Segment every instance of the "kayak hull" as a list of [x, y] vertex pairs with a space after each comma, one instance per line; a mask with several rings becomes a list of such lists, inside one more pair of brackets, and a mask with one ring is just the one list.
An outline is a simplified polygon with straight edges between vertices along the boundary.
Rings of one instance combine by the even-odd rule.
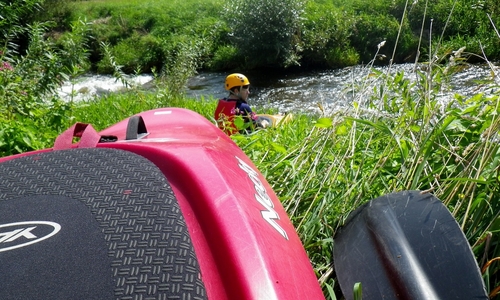
[[[310, 299], [321, 299], [322, 293], [318, 287], [317, 281], [301, 242], [277, 197], [263, 176], [236, 144], [211, 123], [191, 111], [179, 109], [159, 109], [140, 114], [151, 133], [143, 139], [135, 141], [124, 141], [123, 131], [128, 119], [99, 133], [103, 135], [116, 135], [119, 141], [105, 146], [121, 149], [140, 154], [159, 166], [172, 186], [183, 212], [187, 212], [187, 223], [198, 253], [202, 272], [218, 273], [217, 276], [208, 276], [207, 281], [216, 278], [209, 285], [213, 287], [214, 299], [300, 299], [315, 296]], [[303, 282], [305, 276], [313, 283], [311, 290], [297, 283]], [[232, 283], [220, 287], [220, 283], [228, 281]], [[217, 280], [218, 276], [222, 276], [224, 280]], [[205, 267], [205, 262], [211, 262]]]

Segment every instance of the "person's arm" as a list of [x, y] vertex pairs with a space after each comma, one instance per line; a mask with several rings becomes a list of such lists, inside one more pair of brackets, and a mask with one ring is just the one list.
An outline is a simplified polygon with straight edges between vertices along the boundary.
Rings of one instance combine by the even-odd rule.
[[246, 103], [241, 103], [240, 108], [240, 114], [246, 117], [248, 117], [249, 120], [248, 121], [252, 120], [255, 121], [257, 117], [255, 113], [252, 110], [250, 106]]

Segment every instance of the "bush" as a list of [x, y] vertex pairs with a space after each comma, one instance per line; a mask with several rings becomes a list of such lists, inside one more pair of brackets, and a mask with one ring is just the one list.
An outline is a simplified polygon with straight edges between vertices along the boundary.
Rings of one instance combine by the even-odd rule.
[[26, 115], [17, 114], [11, 115], [9, 119], [4, 116], [0, 116], [0, 157], [31, 151], [52, 147], [55, 139], [57, 135], [69, 127], [75, 121], [71, 115], [73, 107], [73, 103], [67, 103], [55, 98], [51, 98], [47, 103], [30, 105], [30, 112]]
[[40, 13], [35, 16], [35, 20], [43, 22], [48, 21], [54, 22], [56, 26], [54, 29], [58, 31], [66, 31], [71, 30], [71, 23], [79, 18], [74, 16], [74, 12], [72, 4], [72, 0], [43, 0], [43, 8]]
[[353, 65], [357, 64], [359, 60], [359, 56], [357, 52], [350, 44], [350, 38], [354, 29], [356, 19], [348, 15], [343, 9], [338, 9], [330, 4], [322, 4], [320, 5], [315, 2], [308, 2], [305, 12], [307, 19], [303, 22], [302, 35], [303, 61], [308, 65], [324, 67], [336, 67]]
[[2, 40], [11, 34], [13, 29], [17, 26], [22, 25], [26, 25], [28, 21], [32, 19], [34, 15], [41, 7], [43, 0], [27, 0], [23, 1], [10, 1], [8, 2], [4, 1], [0, 2], [0, 9], [1, 13], [0, 24], [0, 40]]
[[[437, 1], [428, 5], [423, 1], [417, 2], [412, 5], [408, 15], [410, 26], [414, 33], [420, 33], [423, 25], [423, 36], [422, 45], [428, 45], [431, 33], [432, 37], [433, 52], [439, 56], [448, 54], [450, 50], [457, 50], [465, 45], [469, 52], [482, 56], [481, 44], [484, 48], [486, 55], [491, 57], [498, 58], [499, 54], [500, 40], [495, 31], [488, 17], [490, 16], [494, 24], [499, 25], [500, 21], [499, 13], [500, 11], [500, 6], [496, 0], [475, 1], [476, 0], [468, 0], [464, 1], [458, 1], [452, 5], [446, 1]], [[474, 55], [470, 56], [472, 62], [478, 61], [477, 56]], [[403, 0], [399, 0], [401, 8], [404, 2]], [[427, 46], [423, 52], [428, 52]]]
[[[145, 1], [139, 6], [136, 1], [109, 1], [105, 2], [85, 1], [74, 3], [75, 11], [75, 16], [87, 16], [92, 23], [92, 33], [93, 39], [89, 48], [90, 56], [93, 66], [99, 73], [114, 73], [117, 66], [121, 66], [124, 73], [132, 73], [140, 69], [142, 73], [157, 70], [168, 70], [187, 61], [177, 62], [175, 59], [184, 55], [176, 52], [188, 50], [187, 56], [196, 57], [197, 68], [204, 66], [211, 58], [215, 52], [216, 46], [228, 44], [223, 39], [227, 38], [226, 29], [220, 19], [212, 16], [221, 10], [222, 2], [218, 0], [204, 1], [191, 0], [185, 1]], [[109, 54], [113, 56], [116, 66], [111, 65], [108, 58]], [[181, 50], [179, 40], [192, 45], [184, 45]], [[110, 53], [105, 53], [102, 44], [105, 44]], [[191, 36], [196, 41], [188, 42], [187, 36]], [[193, 55], [194, 48], [202, 52]], [[192, 66], [188, 63], [187, 68]]]
[[352, 46], [359, 51], [361, 61], [367, 63], [371, 61], [377, 51], [377, 47], [381, 42], [386, 41], [385, 46], [378, 53], [378, 58], [380, 62], [387, 63], [392, 56], [392, 55], [399, 29], [399, 22], [392, 16], [381, 15], [375, 16], [362, 14], [355, 26], [355, 30], [351, 38]]
[[208, 62], [207, 67], [212, 70], [224, 70], [235, 69], [241, 66], [242, 62], [244, 62], [244, 58], [238, 53], [238, 49], [231, 45], [221, 46], [221, 47], [217, 48], [211, 60]]
[[246, 59], [246, 63], [250, 68], [255, 67], [272, 66], [287, 67], [298, 63], [300, 50], [299, 45], [299, 39], [301, 23], [301, 17], [303, 13], [304, 4], [302, 0], [256, 0], [252, 1], [242, 0], [229, 1], [225, 9], [225, 14], [224, 18], [231, 29], [232, 43]]
[[202, 59], [201, 57], [206, 54], [207, 48], [206, 39], [185, 35], [176, 35], [162, 41], [162, 52], [164, 53], [166, 62], [162, 70], [162, 75], [166, 78], [168, 86], [171, 92], [178, 93], [182, 92], [188, 79], [196, 74], [196, 71], [200, 68]]
[[359, 55], [355, 49], [351, 47], [346, 48], [334, 48], [327, 51], [326, 56], [326, 62], [328, 67], [333, 68], [343, 67], [357, 65], [360, 59]]
[[[125, 73], [133, 73], [137, 71], [150, 73], [153, 68], [161, 68], [162, 66], [157, 64], [162, 61], [163, 56], [160, 45], [160, 41], [152, 35], [142, 35], [135, 33], [130, 37], [118, 42], [115, 46], [111, 47], [111, 54], [115, 57], [117, 65], [120, 65]], [[98, 68], [98, 71], [104, 73], [112, 73], [113, 68], [107, 64], [106, 60], [102, 60], [97, 64]]]
[[[47, 23], [36, 23], [25, 28], [22, 33], [28, 36], [28, 45], [24, 55], [19, 55], [17, 51], [17, 45], [8, 42], [9, 47], [2, 48], [0, 58], [3, 68], [0, 72], [0, 104], [9, 118], [15, 114], [28, 115], [33, 106], [44, 102], [48, 95], [53, 94], [63, 81], [69, 78], [70, 74], [78, 71], [78, 66], [85, 65], [85, 58], [84, 53], [78, 53], [78, 55], [72, 55], [81, 48], [75, 43], [65, 43], [66, 48], [59, 48], [51, 40], [44, 38], [49, 27]], [[84, 44], [84, 38], [79, 42]]]
[[[47, 33], [54, 26], [53, 22], [34, 22], [30, 24], [24, 24], [29, 19], [27, 15], [32, 11], [34, 1], [21, 1], [14, 5], [10, 5], [6, 11], [10, 14], [9, 24], [3, 23], [2, 31], [4, 40], [0, 49], [0, 156], [8, 155], [43, 148], [50, 147], [58, 131], [66, 128], [72, 120], [68, 113], [71, 109], [71, 103], [65, 103], [52, 97], [62, 82], [73, 76], [77, 76], [86, 69], [86, 53], [87, 23], [79, 21], [72, 24], [72, 31], [65, 34], [57, 45]], [[23, 45], [16, 44], [21, 37], [23, 41]]]

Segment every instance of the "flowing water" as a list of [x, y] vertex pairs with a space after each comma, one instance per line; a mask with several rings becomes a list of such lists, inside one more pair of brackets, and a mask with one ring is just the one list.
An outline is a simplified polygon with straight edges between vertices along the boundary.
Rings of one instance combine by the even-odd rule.
[[[279, 112], [294, 111], [317, 111], [319, 102], [325, 110], [332, 111], [351, 106], [352, 101], [363, 101], [363, 95], [353, 90], [369, 91], [379, 84], [370, 75], [371, 71], [367, 68], [359, 66], [345, 68], [332, 70], [294, 73], [245, 73], [251, 82], [249, 103], [258, 110], [259, 107], [276, 108]], [[454, 74], [448, 84], [438, 96], [444, 101], [451, 100], [456, 92], [467, 97], [480, 92], [491, 93], [496, 92], [491, 85], [482, 85], [480, 81], [489, 80], [495, 80], [500, 85], [500, 78], [496, 73], [500, 71], [498, 66], [492, 69], [485, 65], [471, 65]], [[81, 77], [76, 83], [64, 85], [59, 93], [68, 100], [73, 90], [73, 100], [109, 93], [124, 89], [123, 84], [110, 76], [92, 75]], [[190, 97], [200, 99], [217, 99], [225, 97], [227, 93], [223, 88], [224, 80], [228, 73], [208, 72], [203, 72], [188, 80], [185, 92]], [[379, 71], [394, 74], [400, 71], [404, 71], [406, 77], [411, 80], [415, 80], [414, 64], [401, 64], [390, 67], [376, 67]], [[148, 82], [154, 79], [151, 75], [141, 75], [130, 79], [134, 84], [149, 86]]]

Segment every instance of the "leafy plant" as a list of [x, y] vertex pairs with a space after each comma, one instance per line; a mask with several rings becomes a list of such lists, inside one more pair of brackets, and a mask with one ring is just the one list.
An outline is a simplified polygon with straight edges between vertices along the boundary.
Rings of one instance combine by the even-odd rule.
[[[111, 49], [110, 50], [115, 59], [117, 64], [120, 65], [123, 72], [130, 74], [140, 70], [140, 73], [146, 72], [150, 73], [153, 68], [161, 68], [161, 65], [157, 65], [159, 61], [163, 61], [163, 55], [160, 40], [151, 35], [140, 35], [136, 33], [131, 36], [122, 40], [112, 47], [108, 45]], [[98, 70], [105, 73], [111, 73], [112, 69], [109, 64], [109, 59], [101, 60], [98, 64]]]
[[303, 22], [301, 34], [303, 57], [302, 61], [307, 64], [312, 66], [317, 65], [323, 66], [325, 62], [330, 67], [348, 66], [357, 64], [359, 61], [359, 54], [351, 45], [350, 39], [353, 34], [356, 18], [350, 15], [345, 11], [336, 8], [331, 4], [320, 4], [313, 1], [307, 3], [304, 15], [308, 16]]
[[[59, 99], [52, 97], [60, 84], [72, 76], [80, 75], [86, 68], [86, 54], [85, 49], [86, 37], [86, 24], [82, 22], [76, 22], [69, 33], [57, 44], [46, 34], [53, 25], [51, 22], [34, 22], [30, 24], [24, 24], [29, 18], [21, 20], [35, 8], [38, 2], [32, 1], [24, 1], [13, 5], [7, 5], [5, 11], [10, 14], [10, 21], [15, 22], [6, 25], [3, 29], [4, 37], [4, 42], [0, 49], [0, 111], [2, 115], [0, 129], [0, 155], [8, 155], [48, 147], [55, 136], [57, 131], [68, 126], [68, 122], [72, 120], [70, 115], [71, 103], [65, 104]], [[22, 36], [23, 42], [22, 46], [16, 43]]]
[[[333, 114], [317, 116], [296, 115], [291, 122], [278, 127], [259, 131], [251, 136], [235, 135], [231, 137], [247, 154], [264, 174], [282, 201], [296, 228], [328, 297], [335, 298], [337, 289], [332, 261], [334, 233], [352, 210], [368, 200], [396, 190], [417, 189], [432, 192], [446, 204], [464, 231], [483, 271], [486, 285], [493, 298], [498, 292], [500, 273], [498, 236], [500, 232], [499, 165], [500, 160], [499, 131], [500, 96], [493, 66], [491, 80], [483, 83], [493, 89], [492, 95], [479, 94], [469, 97], [458, 95], [450, 102], [441, 102], [437, 96], [448, 87], [450, 74], [464, 66], [463, 45], [468, 40], [462, 35], [450, 38], [442, 34], [442, 39], [432, 43], [432, 55], [427, 55], [425, 64], [416, 64], [412, 73], [392, 73], [390, 67], [382, 72], [371, 70], [372, 63], [367, 66], [367, 76], [360, 79], [349, 89], [354, 98], [351, 108]], [[151, 39], [139, 33], [141, 25], [152, 31], [168, 64], [156, 82], [161, 87], [155, 94], [133, 89], [130, 93], [115, 94], [78, 103], [64, 102], [51, 96], [62, 80], [76, 76], [87, 68], [85, 45], [88, 36], [87, 21], [75, 22], [71, 34], [65, 34], [57, 43], [47, 38], [51, 23], [36, 23], [20, 26], [13, 26], [35, 7], [36, 1], [23, 1], [9, 7], [2, 4], [10, 19], [1, 23], [4, 36], [0, 57], [0, 156], [49, 147], [57, 134], [77, 120], [94, 124], [99, 130], [137, 112], [163, 106], [185, 107], [196, 111], [210, 119], [215, 108], [215, 100], [188, 101], [179, 93], [186, 79], [213, 57], [214, 49], [220, 49], [218, 58], [235, 57], [249, 52], [235, 53], [240, 44], [227, 44], [223, 35], [229, 31], [222, 23], [210, 18], [194, 21], [205, 10], [213, 14], [212, 6], [194, 6], [178, 1], [169, 2], [177, 8], [169, 11], [167, 19], [142, 18], [117, 18], [114, 29], [121, 32], [110, 35], [113, 46], [96, 39], [117, 78], [127, 80], [111, 49], [129, 37]], [[302, 2], [232, 2], [242, 15], [252, 11], [243, 7], [259, 8], [263, 18], [252, 13], [252, 23], [240, 23], [245, 27], [262, 29], [265, 37], [276, 38], [275, 48], [255, 44], [253, 51], [268, 51], [266, 57], [244, 55], [251, 65], [268, 64], [270, 56], [283, 67], [297, 61], [301, 49], [307, 49], [310, 60], [319, 63], [323, 60], [334, 63], [343, 50], [361, 53], [373, 62], [384, 49], [380, 39], [387, 38], [388, 45], [396, 43], [395, 33], [403, 45], [406, 19], [399, 14], [406, 10], [406, 1], [357, 1], [339, 3], [347, 12], [335, 16], [353, 16], [348, 24], [340, 24], [310, 4], [308, 10], [315, 17], [300, 27]], [[479, 21], [480, 12], [499, 12], [495, 1], [482, 1], [463, 1], [454, 7], [467, 22]], [[450, 22], [440, 20], [443, 31], [448, 27], [458, 32], [473, 25], [459, 23], [446, 8], [446, 1], [436, 1], [433, 8], [438, 16], [450, 17]], [[101, 23], [111, 22], [112, 8], [105, 7], [94, 11], [104, 18]], [[414, 30], [412, 16], [425, 1], [418, 1], [408, 10], [409, 26]], [[261, 20], [275, 21], [266, 10], [277, 9], [274, 16], [284, 16], [276, 23], [266, 23]], [[289, 27], [278, 35], [269, 28], [269, 24]], [[157, 29], [158, 20], [171, 20], [166, 30]], [[487, 26], [477, 26], [478, 37], [486, 37]], [[383, 12], [381, 19], [369, 19], [369, 11]], [[245, 33], [240, 31], [233, 41], [247, 42]], [[28, 36], [26, 48], [15, 43], [22, 36]], [[417, 29], [430, 24], [419, 16]], [[359, 30], [356, 36], [348, 34], [351, 25]], [[109, 6], [120, 4], [114, 1], [106, 1]], [[98, 21], [92, 19], [95, 33]], [[183, 26], [182, 20], [189, 20], [189, 26]], [[327, 1], [317, 1], [318, 5], [327, 5]], [[484, 62], [490, 63], [484, 56], [480, 56]], [[313, 30], [320, 31], [315, 38]], [[123, 12], [131, 13], [130, 7]]]
[[5, 41], [3, 40], [19, 29], [15, 27], [21, 25], [26, 25], [25, 20], [33, 17], [34, 13], [40, 10], [43, 0], [27, 0], [25, 1], [18, 1], [8, 2], [4, 1], [0, 2], [0, 10], [2, 13], [2, 18], [0, 18], [0, 40]]
[[84, 53], [78, 53], [78, 55], [72, 55], [77, 45], [69, 43], [65, 44], [66, 48], [58, 48], [51, 39], [46, 39], [45, 36], [50, 24], [46, 23], [36, 23], [25, 28], [24, 29], [29, 39], [29, 44], [23, 55], [19, 55], [17, 45], [9, 42], [2, 52], [3, 68], [0, 74], [0, 81], [2, 84], [0, 88], [0, 103], [6, 110], [6, 114], [11, 116], [17, 114], [27, 115], [34, 105], [43, 103], [45, 98], [53, 94], [63, 81], [68, 78], [68, 73], [75, 71], [78, 66], [84, 66], [86, 62]]
[[232, 43], [246, 59], [246, 64], [250, 67], [259, 67], [271, 65], [286, 67], [298, 64], [300, 49], [299, 40], [301, 24], [301, 19], [304, 8], [304, 2], [301, 0], [257, 0], [253, 1], [233, 0], [226, 4], [224, 18], [231, 29]]
[[238, 49], [230, 44], [225, 46], [221, 46], [217, 48], [214, 54], [212, 59], [206, 64], [208, 69], [215, 70], [226, 70], [235, 69], [239, 68], [244, 61], [244, 57], [238, 53]]

